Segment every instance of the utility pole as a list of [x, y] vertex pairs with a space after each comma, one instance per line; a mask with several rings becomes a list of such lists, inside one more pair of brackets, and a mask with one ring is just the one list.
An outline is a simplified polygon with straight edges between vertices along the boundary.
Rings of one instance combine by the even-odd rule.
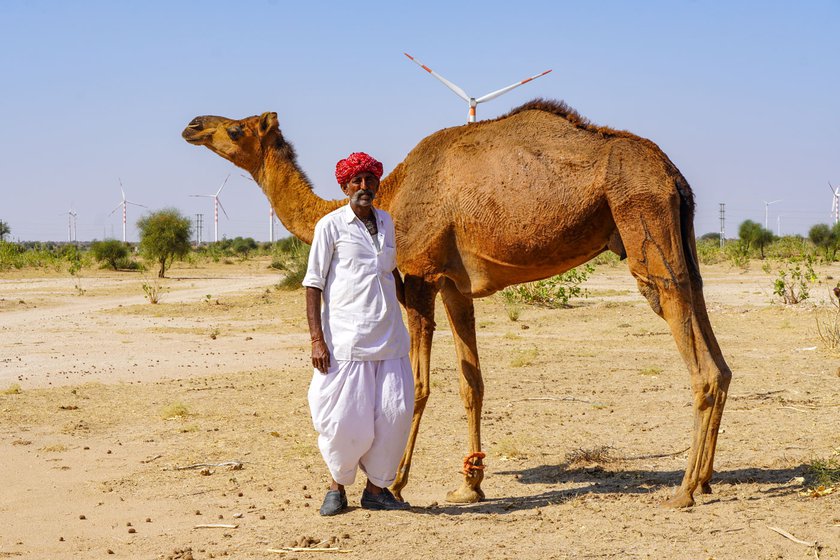
[[725, 240], [725, 203], [720, 203], [720, 246], [721, 250], [724, 246]]
[[269, 218], [270, 222], [270, 226], [269, 230], [270, 240], [271, 243], [274, 243], [275, 239], [274, 234], [274, 213], [273, 208], [274, 207], [270, 206]]

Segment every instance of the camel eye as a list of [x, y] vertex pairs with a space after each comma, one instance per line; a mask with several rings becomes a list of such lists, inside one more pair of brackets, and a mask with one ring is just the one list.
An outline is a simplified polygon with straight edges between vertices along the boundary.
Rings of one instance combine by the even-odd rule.
[[227, 128], [227, 132], [230, 138], [235, 141], [243, 136], [243, 132], [241, 126], [235, 126]]

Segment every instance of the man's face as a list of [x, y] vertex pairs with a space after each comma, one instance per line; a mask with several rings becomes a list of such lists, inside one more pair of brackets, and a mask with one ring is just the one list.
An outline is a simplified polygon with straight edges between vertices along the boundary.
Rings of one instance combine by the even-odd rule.
[[364, 207], [371, 206], [379, 187], [379, 180], [373, 173], [365, 171], [353, 176], [346, 185], [342, 185], [342, 190], [350, 199], [352, 204]]

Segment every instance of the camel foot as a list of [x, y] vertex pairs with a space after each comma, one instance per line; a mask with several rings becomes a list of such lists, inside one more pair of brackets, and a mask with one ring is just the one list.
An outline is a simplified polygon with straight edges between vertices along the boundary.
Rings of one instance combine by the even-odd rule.
[[473, 488], [465, 484], [460, 489], [448, 492], [446, 497], [446, 501], [452, 503], [459, 503], [463, 504], [468, 503], [475, 503], [481, 501], [486, 497], [480, 487]]
[[662, 503], [663, 507], [678, 508], [692, 507], [695, 503], [695, 502], [691, 494], [688, 493], [681, 489], [679, 489], [672, 497]]
[[401, 489], [397, 489], [397, 488], [393, 486], [389, 488], [389, 489], [394, 497], [399, 501], [402, 502], [406, 501], [402, 497], [401, 493]]
[[712, 494], [712, 488], [710, 482], [706, 482], [701, 484], [700, 491], [701, 494]]

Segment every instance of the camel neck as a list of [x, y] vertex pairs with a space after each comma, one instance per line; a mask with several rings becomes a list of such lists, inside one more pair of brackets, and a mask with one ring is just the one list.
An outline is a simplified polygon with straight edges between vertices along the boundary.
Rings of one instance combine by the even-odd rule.
[[346, 203], [344, 200], [325, 200], [315, 194], [307, 177], [298, 167], [296, 162], [272, 152], [265, 159], [261, 168], [253, 175], [269, 200], [277, 216], [288, 231], [310, 245], [314, 235], [315, 224], [324, 215]]

